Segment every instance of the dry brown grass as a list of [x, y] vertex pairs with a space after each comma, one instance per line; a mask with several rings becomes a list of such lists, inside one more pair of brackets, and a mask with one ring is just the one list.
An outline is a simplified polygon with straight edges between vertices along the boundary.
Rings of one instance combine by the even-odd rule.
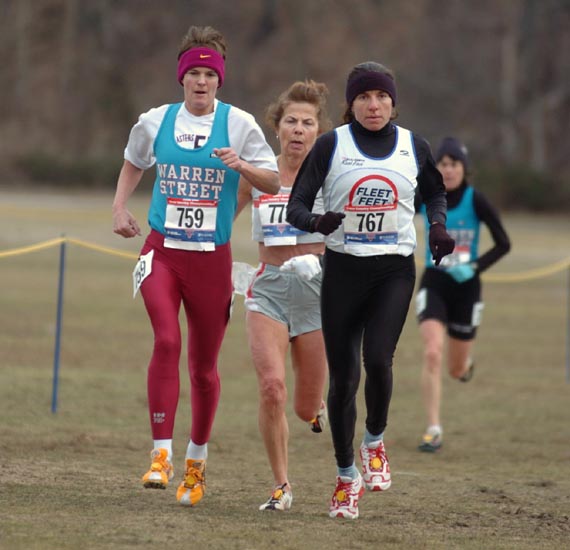
[[[151, 443], [146, 410], [145, 370], [151, 347], [151, 334], [141, 300], [131, 300], [130, 261], [69, 245], [68, 251], [58, 413], [50, 414], [58, 249], [0, 259], [0, 413], [0, 549], [204, 548], [251, 549], [391, 548], [526, 549], [566, 547], [570, 536], [570, 427], [568, 416], [570, 385], [565, 382], [565, 338], [567, 306], [567, 273], [522, 284], [487, 284], [485, 319], [476, 348], [477, 372], [471, 384], [461, 385], [445, 379], [444, 419], [447, 443], [440, 455], [420, 455], [415, 449], [424, 426], [419, 387], [419, 340], [413, 316], [409, 316], [396, 358], [394, 394], [386, 439], [393, 472], [393, 486], [386, 494], [366, 494], [361, 501], [361, 518], [355, 522], [330, 520], [326, 514], [335, 474], [330, 434], [314, 435], [291, 414], [290, 474], [296, 497], [291, 511], [283, 514], [260, 513], [257, 508], [270, 491], [271, 475], [256, 426], [257, 389], [244, 336], [243, 307], [239, 298], [221, 355], [222, 397], [210, 447], [208, 494], [194, 510], [177, 505], [174, 494], [181, 469], [189, 421], [188, 384], [184, 373], [175, 438], [176, 483], [165, 491], [143, 491], [138, 480], [147, 467]], [[0, 251], [66, 235], [136, 253], [141, 243], [121, 240], [110, 232], [110, 195], [63, 198], [57, 194], [4, 194], [0, 210]], [[537, 267], [569, 256], [570, 219], [512, 215], [505, 217], [514, 242], [513, 252], [494, 272], [512, 272]], [[253, 262], [255, 250], [249, 239], [248, 218], [239, 219], [234, 241], [234, 258]], [[145, 219], [146, 203], [142, 197], [133, 207], [140, 219]], [[360, 400], [357, 438], [361, 435], [364, 406]]]

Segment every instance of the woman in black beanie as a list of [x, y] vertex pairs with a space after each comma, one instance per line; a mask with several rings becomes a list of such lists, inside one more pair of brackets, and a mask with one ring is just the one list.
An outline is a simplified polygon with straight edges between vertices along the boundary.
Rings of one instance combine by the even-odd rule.
[[[443, 432], [440, 419], [443, 352], [447, 331], [447, 366], [450, 376], [466, 383], [473, 377], [474, 365], [471, 354], [483, 307], [479, 274], [490, 267], [510, 250], [510, 241], [496, 210], [481, 192], [473, 188], [467, 181], [468, 158], [467, 149], [463, 143], [454, 137], [443, 138], [436, 154], [437, 167], [441, 171], [447, 193], [448, 215], [448, 228], [456, 243], [454, 251], [437, 266], [433, 264], [430, 257], [426, 255], [426, 266], [416, 298], [416, 310], [423, 344], [422, 393], [427, 419], [427, 428], [418, 450], [425, 452], [436, 452], [441, 448], [443, 441]], [[486, 225], [495, 244], [483, 254], [478, 253], [481, 223]]]
[[[391, 482], [390, 471], [383, 441], [392, 390], [392, 360], [406, 318], [415, 282], [414, 252], [416, 239], [413, 222], [415, 190], [418, 186], [425, 201], [430, 223], [430, 248], [437, 264], [455, 245], [445, 230], [446, 212], [445, 188], [426, 141], [410, 131], [395, 125], [397, 96], [395, 78], [390, 70], [377, 62], [366, 62], [355, 66], [347, 76], [345, 124], [319, 137], [297, 176], [288, 205], [288, 222], [302, 230], [321, 233], [327, 236], [321, 299], [322, 326], [330, 372], [328, 407], [337, 467], [336, 486], [329, 509], [330, 517], [358, 518], [358, 499], [365, 490], [378, 491], [389, 489]], [[366, 376], [365, 387], [366, 414], [364, 438], [360, 447], [362, 476], [356, 466], [353, 446], [356, 418], [356, 397], [361, 373], [360, 360], [361, 348]], [[316, 195], [321, 188], [326, 212], [319, 216], [311, 212]]]

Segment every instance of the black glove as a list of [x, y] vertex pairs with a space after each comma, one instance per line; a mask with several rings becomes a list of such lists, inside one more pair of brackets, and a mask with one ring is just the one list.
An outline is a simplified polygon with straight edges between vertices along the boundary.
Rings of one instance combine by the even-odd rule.
[[440, 263], [443, 257], [453, 252], [455, 245], [455, 241], [447, 233], [445, 225], [439, 223], [435, 223], [430, 226], [429, 233], [429, 245], [436, 267]]
[[313, 219], [312, 226], [312, 232], [318, 232], [324, 235], [328, 235], [335, 231], [341, 224], [344, 217], [345, 219], [345, 214], [340, 212], [335, 212], [329, 211], [324, 214], [320, 215]]

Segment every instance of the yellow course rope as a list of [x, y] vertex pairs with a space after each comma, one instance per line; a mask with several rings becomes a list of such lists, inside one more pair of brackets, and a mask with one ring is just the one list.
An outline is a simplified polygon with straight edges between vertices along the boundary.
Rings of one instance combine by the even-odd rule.
[[6, 251], [0, 253], [0, 258], [19, 255], [25, 254], [48, 248], [55, 246], [62, 243], [67, 239], [64, 238], [58, 238], [43, 242], [38, 244]]
[[91, 243], [77, 239], [64, 237], [50, 240], [38, 244], [6, 251], [0, 251], [0, 258], [11, 256], [21, 255], [33, 252], [58, 245], [64, 242], [68, 242], [74, 244], [93, 250], [108, 254], [136, 260], [138, 258], [138, 254], [131, 253], [120, 250]]
[[[0, 258], [26, 254], [58, 245], [64, 242], [66, 242], [99, 252], [134, 260], [138, 259], [138, 254], [127, 252], [121, 250], [95, 244], [73, 238], [62, 237], [53, 239], [37, 244], [5, 251], [0, 251]], [[504, 283], [523, 282], [547, 277], [563, 271], [570, 268], [570, 257], [559, 261], [552, 264], [518, 273], [483, 274], [482, 277], [485, 282], [500, 283]]]
[[555, 274], [564, 270], [570, 268], [570, 258], [539, 268], [532, 269], [525, 272], [506, 274], [483, 274], [482, 277], [485, 282], [501, 283], [514, 282], [523, 282], [546, 277]]

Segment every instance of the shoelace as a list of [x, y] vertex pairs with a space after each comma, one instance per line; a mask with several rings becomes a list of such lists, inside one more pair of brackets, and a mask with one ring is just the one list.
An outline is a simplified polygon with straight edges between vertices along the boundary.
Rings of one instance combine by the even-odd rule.
[[166, 472], [170, 469], [170, 465], [168, 462], [167, 458], [165, 456], [162, 460], [159, 453], [156, 456], [152, 457], [151, 470], [156, 471], [166, 471]]
[[154, 471], [163, 471], [167, 472], [169, 470], [169, 466], [164, 462], [160, 461], [154, 461], [151, 465], [151, 470]]
[[192, 488], [199, 483], [203, 483], [204, 479], [204, 471], [198, 468], [194, 467], [189, 467], [186, 472], [184, 480], [185, 487]]
[[275, 488], [270, 498], [270, 504], [274, 504], [279, 503], [285, 492], [285, 488], [287, 484], [287, 483]]
[[349, 496], [351, 492], [354, 481], [346, 482], [339, 480], [336, 487], [335, 491], [334, 496], [336, 500], [339, 505], [346, 505], [350, 504], [350, 500]]
[[380, 446], [374, 449], [372, 448], [366, 448], [368, 466], [369, 466], [371, 470], [377, 471], [381, 471], [386, 460], [384, 448], [381, 444]]

